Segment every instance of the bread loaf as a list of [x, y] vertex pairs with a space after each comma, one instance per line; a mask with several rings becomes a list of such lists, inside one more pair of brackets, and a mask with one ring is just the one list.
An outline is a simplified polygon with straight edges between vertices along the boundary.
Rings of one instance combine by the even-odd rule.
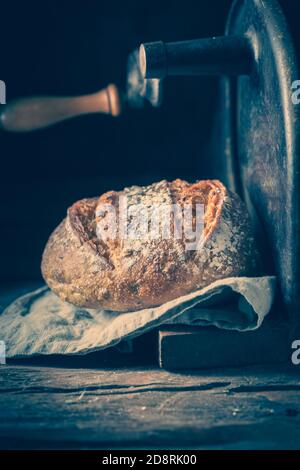
[[[108, 192], [97, 198], [84, 199], [73, 204], [67, 211], [67, 216], [51, 235], [43, 253], [42, 272], [45, 280], [51, 289], [64, 300], [81, 307], [102, 308], [120, 312], [141, 309], [159, 305], [207, 285], [218, 279], [234, 276], [249, 276], [257, 274], [258, 257], [250, 221], [244, 204], [237, 195], [226, 189], [220, 181], [214, 180], [197, 181], [194, 185], [178, 179], [172, 182], [163, 181], [144, 187], [133, 186], [118, 192]], [[187, 235], [183, 228], [188, 219], [192, 233]], [[191, 208], [188, 216], [184, 208]]]

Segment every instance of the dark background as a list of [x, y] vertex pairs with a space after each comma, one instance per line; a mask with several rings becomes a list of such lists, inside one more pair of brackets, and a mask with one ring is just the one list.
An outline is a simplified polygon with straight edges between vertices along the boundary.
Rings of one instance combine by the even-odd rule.
[[[64, 216], [69, 205], [80, 198], [99, 195], [105, 191], [133, 184], [146, 184], [165, 178], [170, 180], [179, 177], [190, 181], [207, 177], [214, 177], [208, 146], [218, 99], [218, 78], [170, 78], [165, 81], [163, 106], [159, 109], [131, 110], [119, 118], [96, 115], [82, 117], [67, 121], [49, 129], [27, 134], [11, 134], [0, 131], [1, 182], [0, 193], [1, 225], [0, 264], [0, 281], [40, 279], [40, 261], [43, 248], [51, 232]], [[1, 57], [0, 79], [5, 81], [7, 89], [7, 102], [17, 97], [41, 94], [54, 95], [78, 95], [98, 91], [112, 81], [124, 89], [126, 81], [126, 63], [128, 54], [142, 42], [156, 40], [173, 41], [224, 34], [225, 21], [232, 0], [163, 1], [159, 2], [133, 1], [64, 1], [45, 0], [37, 2], [12, 1], [1, 3], [1, 27], [0, 31]], [[295, 34], [299, 37], [297, 22], [300, 17], [300, 2], [291, 0], [281, 2], [289, 11]]]

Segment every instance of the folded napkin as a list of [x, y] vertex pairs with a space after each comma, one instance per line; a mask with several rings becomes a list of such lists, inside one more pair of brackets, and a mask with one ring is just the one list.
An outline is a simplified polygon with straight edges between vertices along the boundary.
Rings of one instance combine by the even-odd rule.
[[233, 277], [217, 281], [204, 288], [166, 303], [158, 307], [123, 313], [97, 309], [85, 309], [76, 307], [59, 299], [55, 294], [45, 286], [20, 297], [3, 310], [0, 316], [0, 340], [5, 341], [7, 357], [18, 357], [45, 354], [84, 354], [113, 346], [124, 340], [129, 340], [162, 324], [184, 324], [197, 326], [210, 325], [225, 329], [244, 331], [258, 328], [271, 308], [275, 293], [275, 277], [239, 278]]

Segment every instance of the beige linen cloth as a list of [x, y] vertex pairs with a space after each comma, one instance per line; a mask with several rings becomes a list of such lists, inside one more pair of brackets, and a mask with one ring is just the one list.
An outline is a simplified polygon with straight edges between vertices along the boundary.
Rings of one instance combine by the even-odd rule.
[[257, 278], [233, 277], [217, 281], [204, 288], [166, 303], [158, 307], [131, 312], [121, 313], [98, 309], [85, 309], [76, 307], [61, 300], [45, 286], [18, 298], [0, 313], [0, 340], [5, 341], [7, 357], [20, 357], [44, 354], [85, 354], [117, 345], [121, 341], [131, 339], [163, 324], [182, 324], [198, 326], [213, 325], [219, 328], [243, 331], [255, 329], [259, 327], [270, 310], [274, 299], [276, 282], [275, 277], [266, 276]]

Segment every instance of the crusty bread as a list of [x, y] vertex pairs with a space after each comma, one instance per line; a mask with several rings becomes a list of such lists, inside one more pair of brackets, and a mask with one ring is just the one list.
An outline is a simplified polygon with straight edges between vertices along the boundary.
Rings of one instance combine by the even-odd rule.
[[[237, 195], [229, 191], [217, 180], [200, 181], [192, 184], [178, 179], [172, 182], [163, 181], [144, 187], [133, 186], [120, 192], [111, 191], [98, 198], [84, 199], [73, 204], [68, 210], [67, 216], [52, 234], [45, 248], [42, 261], [42, 272], [45, 280], [51, 289], [64, 300], [81, 307], [102, 308], [118, 311], [136, 310], [159, 305], [207, 285], [218, 279], [234, 276], [249, 276], [257, 274], [258, 257], [248, 214], [244, 204]], [[197, 203], [204, 205], [204, 227], [200, 242], [195, 249], [188, 249], [184, 233], [179, 239], [173, 231], [169, 237], [152, 238], [148, 236], [132, 239], [119, 236], [103, 239], [97, 231], [97, 224], [110, 221], [107, 211], [100, 210], [108, 204], [115, 208], [118, 215], [122, 215], [120, 196], [126, 197], [127, 208], [133, 208], [140, 203], [149, 210], [156, 205], [165, 206], [175, 204], [182, 208], [187, 204], [193, 204], [192, 220], [194, 230], [197, 222], [195, 208]]]

